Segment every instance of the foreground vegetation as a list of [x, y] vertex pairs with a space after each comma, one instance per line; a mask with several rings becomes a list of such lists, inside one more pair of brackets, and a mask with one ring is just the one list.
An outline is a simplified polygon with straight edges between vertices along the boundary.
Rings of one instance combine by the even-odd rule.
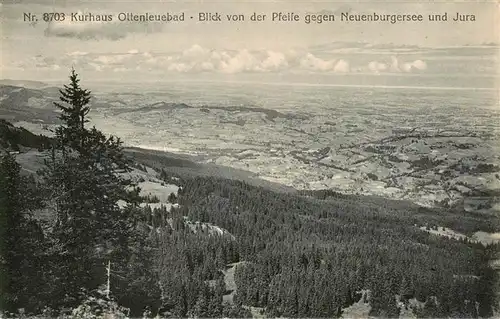
[[[80, 87], [77, 75], [73, 71], [70, 84], [61, 91], [61, 119], [64, 124], [57, 129], [55, 139], [30, 139], [30, 143], [44, 143], [30, 146], [46, 150], [49, 159], [36, 178], [23, 176], [13, 156], [6, 153], [0, 164], [0, 307], [6, 316], [29, 315], [60, 317], [98, 317], [111, 312], [117, 317], [163, 316], [168, 317], [249, 317], [248, 306], [263, 307], [268, 316], [303, 317], [336, 317], [361, 297], [360, 291], [368, 290], [372, 316], [398, 317], [404, 307], [410, 307], [410, 299], [419, 301], [424, 305], [413, 310], [418, 317], [492, 317], [497, 303], [497, 275], [488, 264], [500, 247], [438, 237], [422, 231], [415, 225], [441, 225], [470, 232], [493, 223], [486, 216], [462, 216], [454, 212], [427, 210], [405, 204], [352, 197], [331, 193], [281, 193], [235, 180], [178, 174], [156, 167], [164, 181], [182, 186], [177, 197], [170, 198], [177, 206], [152, 210], [142, 207], [138, 188], [125, 174], [134, 164], [124, 154], [120, 141], [86, 125], [90, 93]], [[232, 302], [223, 303], [227, 293], [223, 275], [226, 265], [243, 261], [236, 269], [235, 278], [237, 289]], [[187, 220], [211, 223], [228, 231], [233, 236], [219, 235], [187, 226]], [[35, 214], [41, 210], [49, 211], [53, 218], [41, 220]], [[123, 209], [117, 204], [120, 200], [128, 203]]]

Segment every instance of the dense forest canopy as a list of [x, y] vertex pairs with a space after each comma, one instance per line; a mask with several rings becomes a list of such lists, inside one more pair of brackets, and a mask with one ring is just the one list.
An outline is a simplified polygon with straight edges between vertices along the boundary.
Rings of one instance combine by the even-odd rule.
[[[242, 181], [174, 172], [158, 163], [125, 156], [121, 140], [105, 135], [87, 122], [91, 92], [80, 87], [78, 75], [73, 71], [70, 76], [70, 83], [61, 90], [61, 99], [56, 105], [61, 111], [61, 125], [52, 139], [29, 134], [2, 121], [0, 127], [2, 147], [6, 151], [0, 162], [0, 309], [5, 316], [98, 317], [111, 313], [118, 317], [249, 317], [256, 308], [268, 317], [341, 317], [347, 308], [359, 302], [369, 305], [370, 315], [380, 317], [398, 317], [411, 312], [418, 317], [492, 317], [498, 309], [498, 275], [490, 264], [498, 251], [498, 244], [486, 245], [466, 239], [458, 240], [433, 235], [421, 230], [419, 225], [434, 228], [446, 226], [468, 234], [481, 229], [494, 231], [498, 225], [491, 216], [456, 211], [425, 209], [407, 203], [343, 195], [331, 191], [288, 193], [250, 185]], [[137, 183], [130, 177], [133, 170], [149, 171], [144, 162], [155, 169], [162, 184], [174, 184], [180, 187], [178, 193], [168, 195], [168, 204], [151, 207], [141, 202], [159, 203], [159, 198], [141, 196]], [[20, 166], [8, 151], [20, 146], [37, 149], [45, 154], [46, 163], [36, 176], [22, 176]], [[48, 218], [39, 218], [42, 210]]]

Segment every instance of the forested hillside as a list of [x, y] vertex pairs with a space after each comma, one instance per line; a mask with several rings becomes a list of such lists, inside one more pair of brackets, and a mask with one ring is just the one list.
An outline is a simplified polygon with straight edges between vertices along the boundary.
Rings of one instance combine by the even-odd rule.
[[[0, 309], [6, 317], [32, 316], [47, 317], [103, 318], [107, 313], [117, 317], [251, 317], [258, 308], [267, 317], [345, 317], [347, 308], [359, 301], [368, 305], [370, 316], [395, 318], [409, 314], [422, 318], [441, 317], [484, 318], [494, 316], [498, 303], [498, 277], [490, 263], [500, 247], [496, 244], [485, 245], [478, 242], [440, 237], [421, 230], [420, 226], [434, 227], [445, 226], [468, 233], [480, 230], [497, 230], [498, 224], [493, 217], [454, 211], [424, 209], [408, 203], [342, 195], [331, 192], [280, 192], [241, 181], [165, 168], [166, 164], [142, 154], [126, 156], [120, 140], [87, 126], [90, 92], [80, 87], [77, 74], [73, 72], [57, 106], [61, 111], [62, 124], [45, 152], [47, 159], [45, 165], [37, 174], [37, 178], [22, 176], [14, 155], [6, 153], [0, 161]], [[161, 184], [174, 184], [180, 187], [177, 194], [168, 195], [168, 204], [156, 198], [142, 196], [137, 182], [129, 176], [134, 168], [149, 172], [155, 169]], [[11, 135], [2, 129], [0, 140], [12, 141]], [[159, 204], [152, 208], [143, 201]], [[37, 143], [24, 146], [39, 148]]]
[[36, 135], [30, 132], [23, 128], [19, 128], [15, 127], [10, 123], [3, 119], [0, 119], [0, 149], [8, 150], [13, 151], [19, 151], [23, 148], [32, 148], [41, 149], [41, 150], [50, 148], [51, 144], [51, 139], [45, 136], [40, 135]]
[[[271, 316], [328, 317], [339, 315], [342, 308], [351, 304], [356, 298], [356, 292], [370, 288], [372, 314], [388, 318], [399, 314], [394, 296], [399, 295], [404, 303], [413, 298], [426, 303], [421, 316], [440, 317], [449, 315], [471, 317], [492, 315], [494, 274], [486, 263], [497, 247], [484, 247], [480, 244], [462, 242], [430, 236], [412, 225], [415, 219], [404, 212], [340, 200], [327, 202], [297, 196], [274, 193], [237, 182], [200, 178], [187, 181], [180, 201], [192, 219], [212, 222], [228, 230], [238, 238], [240, 259], [248, 261], [244, 267], [237, 268], [236, 278], [238, 287], [237, 302], [266, 308]], [[428, 215], [430, 221], [440, 217]], [[426, 215], [419, 215], [419, 220], [425, 220]]]

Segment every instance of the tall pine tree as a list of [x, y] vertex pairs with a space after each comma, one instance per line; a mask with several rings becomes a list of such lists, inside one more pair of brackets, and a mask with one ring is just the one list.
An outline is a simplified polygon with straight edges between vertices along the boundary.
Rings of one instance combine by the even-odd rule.
[[58, 266], [57, 285], [62, 304], [71, 306], [81, 301], [80, 289], [92, 290], [98, 287], [103, 277], [104, 265], [109, 259], [115, 264], [126, 263], [130, 254], [129, 248], [131, 234], [135, 229], [134, 224], [125, 211], [118, 206], [118, 200], [124, 200], [135, 205], [139, 202], [134, 183], [122, 173], [130, 172], [130, 163], [123, 153], [122, 142], [114, 136], [107, 137], [94, 127], [89, 129], [85, 126], [88, 122], [87, 116], [90, 111], [90, 91], [80, 87], [78, 75], [73, 69], [70, 76], [70, 83], [61, 90], [60, 102], [55, 104], [61, 111], [60, 119], [63, 124], [56, 129], [56, 142], [42, 175], [52, 203], [56, 211], [56, 222], [53, 228], [53, 258]]
[[66, 145], [68, 145], [77, 150], [81, 150], [84, 146], [85, 125], [88, 121], [86, 117], [90, 111], [89, 103], [91, 96], [91, 92], [81, 88], [79, 83], [80, 81], [74, 69], [71, 70], [70, 81], [69, 85], [64, 85], [64, 90], [59, 90], [61, 103], [56, 102], [54, 103], [61, 111], [60, 119], [65, 123], [65, 126], [61, 126], [56, 130], [59, 141]]

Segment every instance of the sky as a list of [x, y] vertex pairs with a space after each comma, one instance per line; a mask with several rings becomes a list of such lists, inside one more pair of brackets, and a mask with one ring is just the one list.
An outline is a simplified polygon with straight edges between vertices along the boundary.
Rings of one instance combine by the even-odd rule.
[[[454, 76], [496, 77], [498, 73], [500, 18], [500, 5], [493, 1], [385, 1], [379, 0], [351, 2], [331, 1], [230, 1], [226, 0], [170, 1], [122, 1], [3, 0], [0, 7], [1, 39], [0, 78], [40, 80], [56, 80], [67, 77], [70, 68], [75, 67], [82, 75], [92, 80], [129, 81], [160, 81], [166, 79], [203, 79], [240, 80], [261, 78], [273, 81], [282, 81], [284, 76], [314, 78], [315, 73], [323, 79], [325, 75], [341, 76], [346, 74], [364, 76], [419, 76], [423, 78]], [[378, 22], [343, 22], [338, 19], [343, 11], [352, 14], [422, 14], [425, 21], [428, 15], [448, 13], [449, 22], [400, 22], [395, 24]], [[120, 22], [117, 18], [120, 12], [136, 14], [185, 14], [185, 22]], [[226, 14], [245, 14], [245, 22], [196, 22], [199, 12], [221, 13], [223, 20]], [[69, 21], [72, 13], [114, 16], [111, 22]], [[305, 24], [303, 17], [307, 14], [336, 14], [337, 21]], [[299, 22], [285, 22], [269, 21], [272, 12], [293, 13], [301, 15]], [[41, 15], [53, 12], [65, 13], [65, 21], [44, 22]], [[252, 22], [247, 18], [254, 12], [268, 15], [266, 22]], [[457, 14], [474, 15], [475, 21], [450, 21]], [[38, 21], [23, 21], [24, 12], [38, 15]]]

